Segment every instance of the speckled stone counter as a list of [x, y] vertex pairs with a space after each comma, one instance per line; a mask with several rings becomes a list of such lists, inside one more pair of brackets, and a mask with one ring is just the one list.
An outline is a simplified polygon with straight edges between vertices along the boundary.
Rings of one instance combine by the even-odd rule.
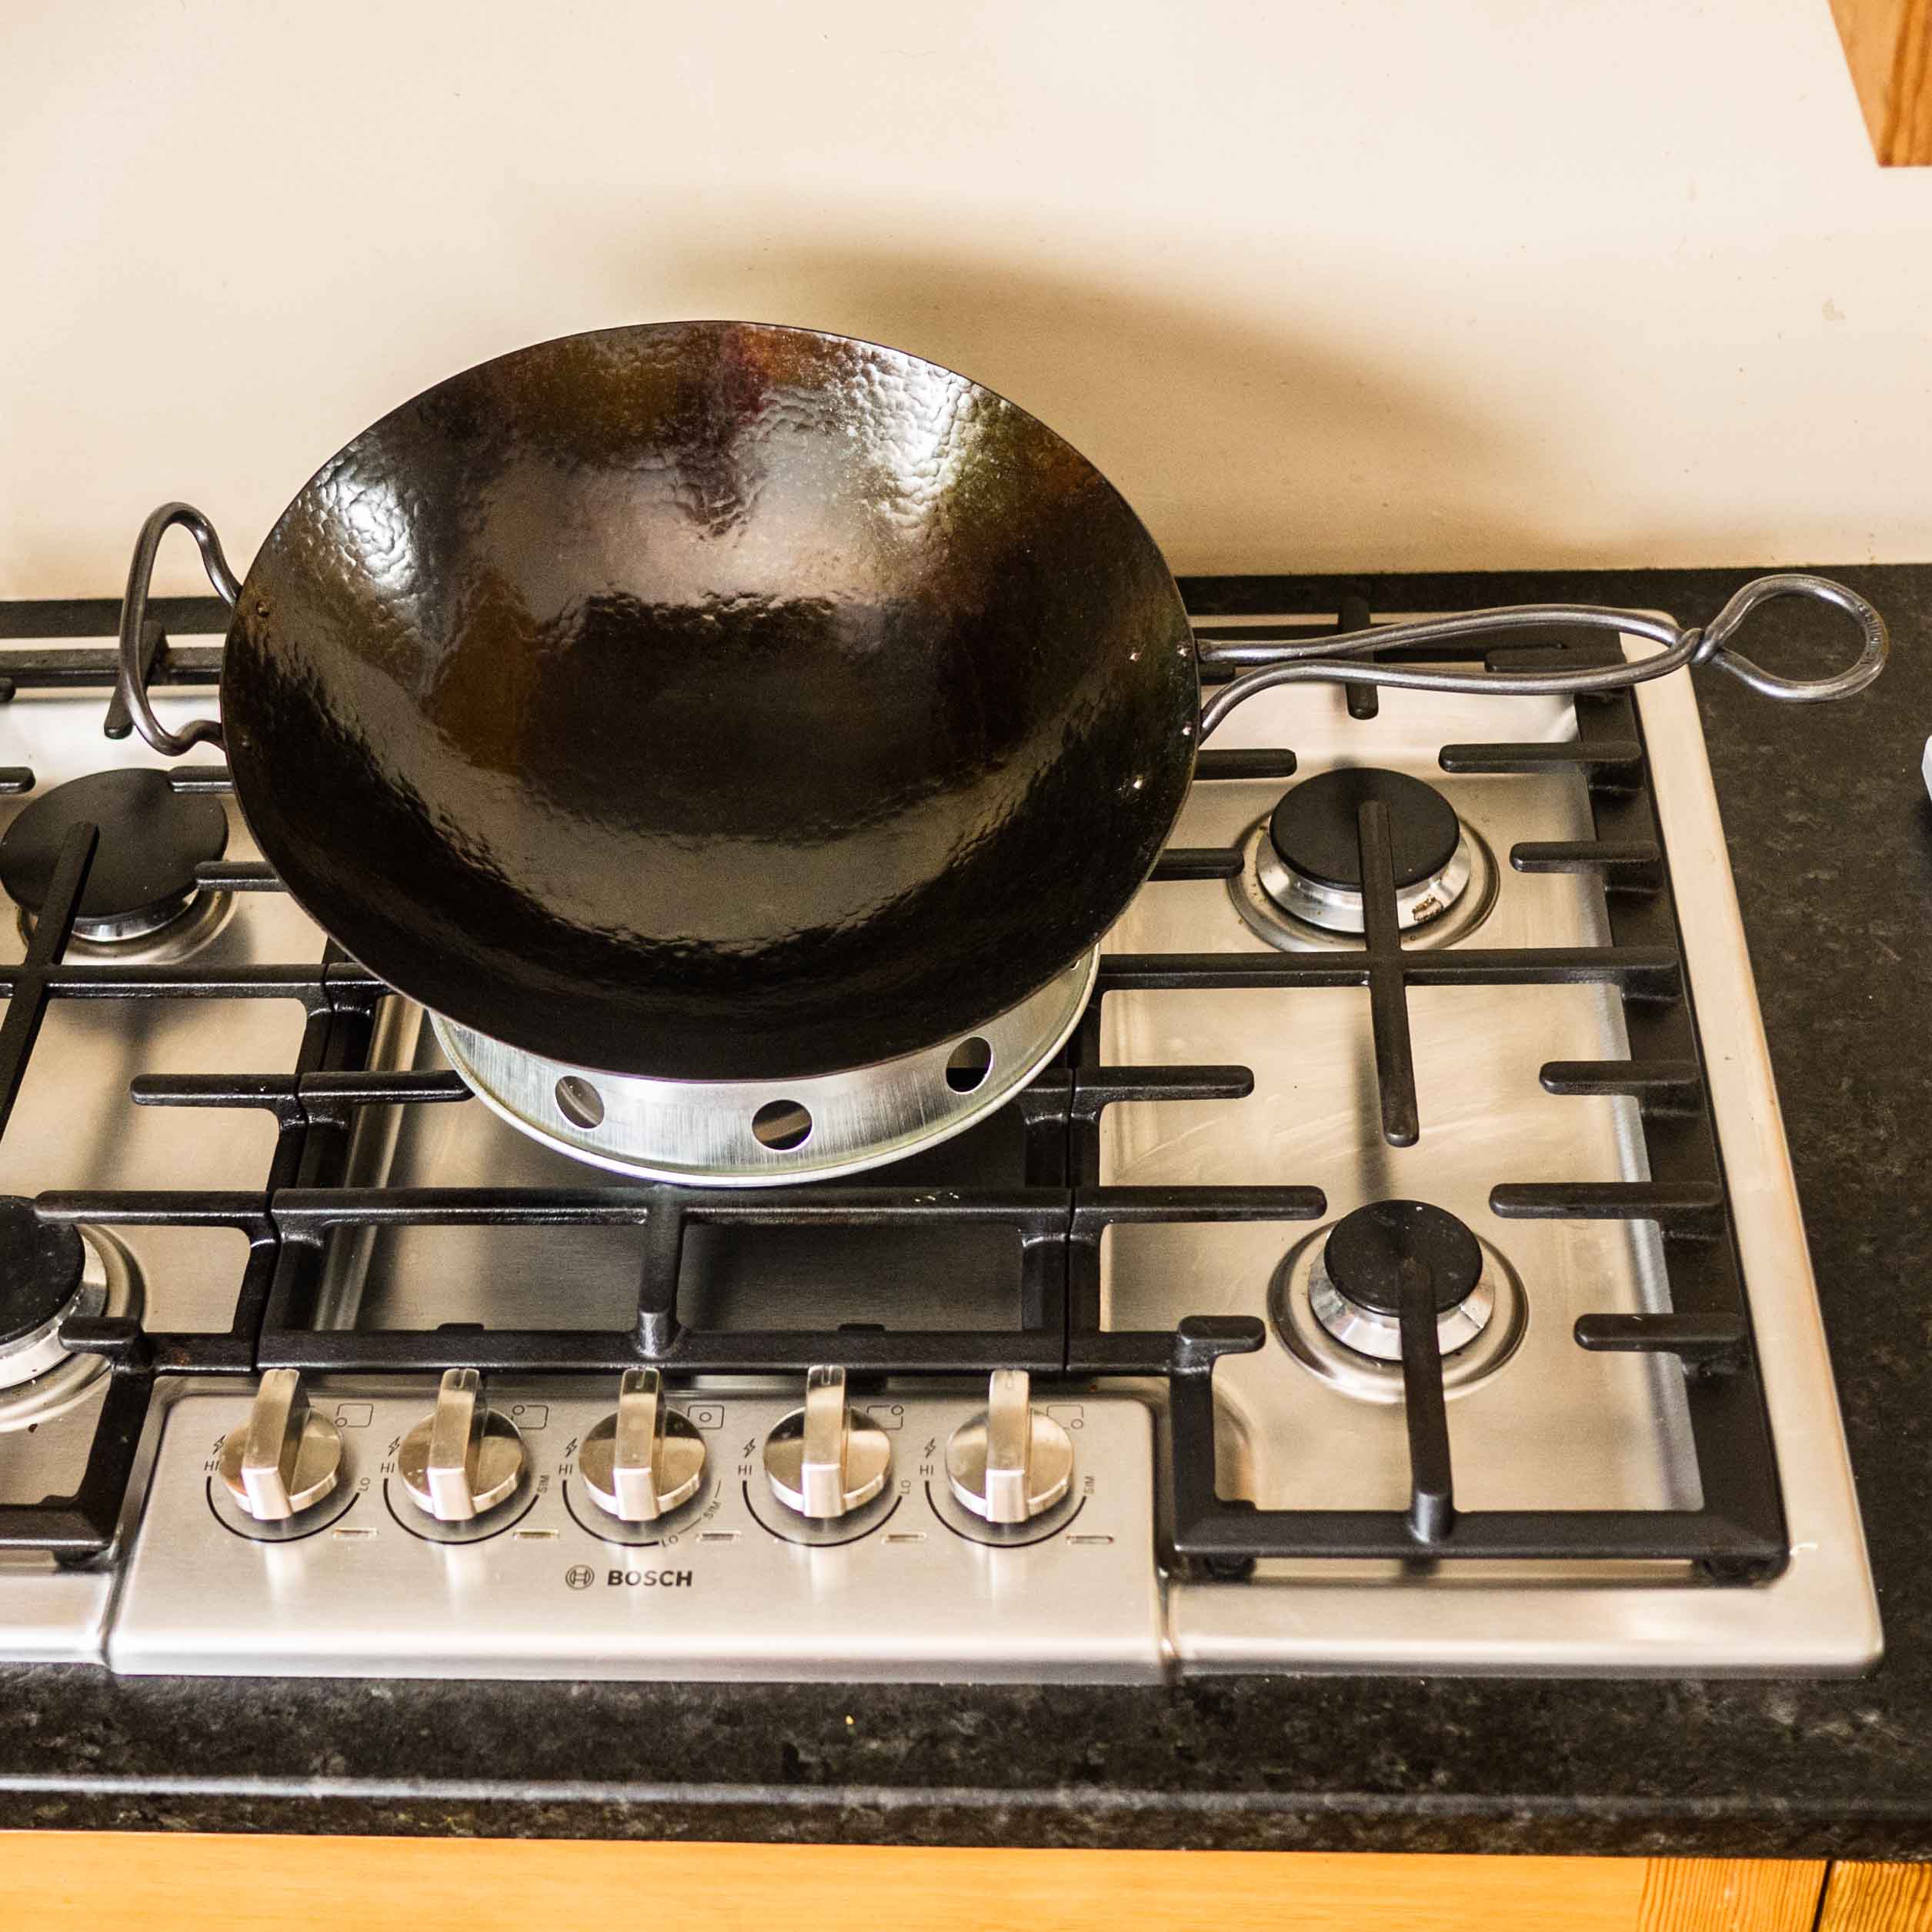
[[[1166, 1690], [879, 1688], [115, 1680], [91, 1668], [0, 1670], [0, 1824], [1112, 1845], [1900, 1856], [1932, 1854], [1932, 1195], [1926, 1154], [1932, 1095], [1932, 818], [1917, 770], [1932, 716], [1932, 567], [1838, 569], [1887, 611], [1898, 648], [1875, 692], [1840, 707], [1777, 707], [1707, 672], [1700, 691], [1816, 1263], [1887, 1624], [1887, 1660], [1857, 1682], [1620, 1682], [1326, 1677], [1216, 1680]], [[1487, 601], [1574, 597], [1708, 616], [1744, 572], [1553, 573], [1483, 580]], [[1190, 586], [1200, 609], [1333, 609], [1333, 586], [1227, 580]], [[1469, 600], [1470, 579], [1366, 580], [1377, 610], [1441, 609]], [[1773, 668], [1799, 668], [1784, 606], [1764, 614]]]

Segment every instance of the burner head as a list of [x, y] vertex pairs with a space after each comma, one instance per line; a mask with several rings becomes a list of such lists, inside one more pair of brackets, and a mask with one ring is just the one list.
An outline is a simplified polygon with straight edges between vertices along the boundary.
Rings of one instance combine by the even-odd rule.
[[1309, 1307], [1315, 1319], [1332, 1338], [1359, 1354], [1392, 1363], [1402, 1359], [1400, 1313], [1405, 1283], [1420, 1274], [1433, 1293], [1439, 1351], [1446, 1357], [1468, 1346], [1488, 1327], [1497, 1303], [1493, 1283], [1484, 1278], [1484, 1253], [1473, 1233], [1456, 1216], [1426, 1202], [1394, 1199], [1370, 1203], [1344, 1216], [1330, 1231], [1309, 1280]]
[[148, 936], [170, 923], [192, 906], [198, 895], [194, 868], [222, 856], [228, 837], [228, 818], [217, 797], [175, 792], [164, 772], [146, 769], [122, 769], [96, 773], [61, 784], [27, 804], [0, 838], [0, 884], [27, 914], [37, 916], [43, 909], [57, 858], [68, 833], [78, 823], [92, 823], [101, 834], [72, 929], [76, 936], [102, 944]]
[[1470, 849], [1455, 811], [1435, 788], [1403, 772], [1375, 768], [1340, 768], [1306, 779], [1283, 794], [1268, 823], [1257, 866], [1262, 888], [1275, 903], [1296, 918], [1326, 931], [1360, 934], [1364, 929], [1358, 819], [1360, 806], [1374, 801], [1384, 806], [1389, 819], [1399, 928], [1412, 930], [1449, 910], [1467, 886], [1473, 869]]
[[1360, 809], [1365, 802], [1380, 802], [1388, 813], [1397, 890], [1422, 884], [1449, 867], [1460, 838], [1460, 824], [1446, 799], [1431, 786], [1400, 772], [1372, 768], [1345, 768], [1321, 773], [1292, 787], [1277, 803], [1269, 831], [1274, 851], [1285, 866], [1320, 884], [1360, 893], [1362, 883], [1357, 824]]
[[1337, 1223], [1328, 1238], [1323, 1257], [1326, 1273], [1344, 1299], [1367, 1313], [1393, 1318], [1399, 1316], [1404, 1283], [1420, 1270], [1433, 1285], [1436, 1312], [1445, 1314], [1468, 1299], [1481, 1278], [1482, 1253], [1473, 1235], [1456, 1216], [1426, 1202], [1398, 1200], [1373, 1203], [1352, 1212]]
[[73, 1226], [42, 1223], [28, 1201], [18, 1197], [0, 1197], [0, 1361], [9, 1350], [28, 1342], [66, 1310], [80, 1288], [84, 1263], [82, 1237]]

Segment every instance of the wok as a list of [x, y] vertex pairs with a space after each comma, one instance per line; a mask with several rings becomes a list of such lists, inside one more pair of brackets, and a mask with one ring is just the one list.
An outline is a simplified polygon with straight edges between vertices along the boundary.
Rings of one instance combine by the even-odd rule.
[[[519, 350], [442, 382], [364, 431], [303, 486], [237, 585], [205, 519], [182, 504], [163, 506], [142, 533], [123, 614], [124, 684], [137, 725], [165, 751], [225, 735], [238, 800], [265, 856], [315, 921], [373, 972], [432, 1010], [526, 1053], [614, 1073], [690, 1081], [781, 1079], [869, 1066], [964, 1033], [1036, 991], [1093, 948], [1149, 873], [1180, 810], [1200, 738], [1254, 689], [1303, 678], [1533, 691], [1602, 689], [1711, 659], [1773, 695], [1811, 699], [1860, 688], [1884, 660], [1884, 627], [1864, 600], [1820, 578], [1760, 579], [1703, 632], [1595, 607], [1532, 607], [1306, 646], [1233, 646], [1220, 656], [1247, 671], [1201, 712], [1196, 644], [1176, 586], [1147, 530], [1093, 465], [1026, 412], [968, 379], [889, 348], [802, 329], [732, 322], [612, 329]], [[162, 729], [141, 687], [138, 651], [155, 547], [172, 523], [189, 526], [233, 611], [222, 680], [223, 725]], [[1341, 653], [1561, 620], [1638, 632], [1663, 646], [1660, 656], [1607, 670], [1513, 676], [1344, 660]], [[1794, 590], [1828, 599], [1858, 619], [1864, 651], [1851, 670], [1815, 682], [1775, 679], [1728, 649], [1728, 636], [1754, 602]]]

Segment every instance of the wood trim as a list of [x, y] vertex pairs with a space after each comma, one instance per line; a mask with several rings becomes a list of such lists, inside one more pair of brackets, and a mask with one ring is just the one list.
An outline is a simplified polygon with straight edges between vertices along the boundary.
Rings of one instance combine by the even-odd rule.
[[1831, 0], [1832, 10], [1875, 155], [1882, 165], [1932, 165], [1932, 0]]
[[702, 1932], [772, 1932], [774, 1927], [857, 1923], [895, 1932], [1007, 1932], [1024, 1926], [1052, 1932], [1159, 1932], [1292, 1925], [1299, 1932], [1809, 1932], [1826, 1877], [1823, 1862], [1245, 1853], [969, 1850], [582, 1841], [117, 1834], [2, 1833], [0, 1850], [8, 1922], [45, 1932], [425, 1932], [447, 1924], [469, 1932], [595, 1931], [671, 1915]]
[[1825, 1860], [1657, 1859], [1649, 1861], [1638, 1924], [1643, 1932], [1812, 1932], [1827, 1874]]
[[1932, 1926], [1932, 1864], [1841, 1863], [1834, 1865], [1817, 1924], [1818, 1932], [1927, 1932]]

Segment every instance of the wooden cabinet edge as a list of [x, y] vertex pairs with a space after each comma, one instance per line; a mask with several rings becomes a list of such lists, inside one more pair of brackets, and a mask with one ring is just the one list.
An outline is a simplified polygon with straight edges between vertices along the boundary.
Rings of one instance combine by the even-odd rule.
[[1875, 155], [1884, 165], [1932, 165], [1932, 0], [1831, 0], [1832, 12]]
[[1432, 1931], [1529, 1932], [1807, 1932], [1826, 1881], [1824, 1862], [1240, 1852], [1025, 1850], [582, 1840], [113, 1834], [0, 1834], [12, 1922], [48, 1932], [114, 1923], [118, 1932], [311, 1932], [318, 1924], [351, 1925], [359, 1932], [418, 1932], [457, 1923], [472, 1932], [556, 1923], [589, 1928], [628, 1921], [650, 1901], [713, 1932], [846, 1921], [854, 1914], [898, 1932], [1039, 1923], [1062, 1932], [1293, 1924], [1299, 1932], [1426, 1927]]

